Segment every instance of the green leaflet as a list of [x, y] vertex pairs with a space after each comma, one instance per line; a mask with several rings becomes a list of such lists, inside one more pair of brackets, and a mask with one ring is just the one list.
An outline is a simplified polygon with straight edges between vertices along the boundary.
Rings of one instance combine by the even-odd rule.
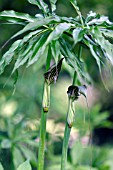
[[31, 166], [28, 160], [26, 161], [20, 165], [17, 169], [18, 170], [32, 170], [31, 167]]
[[[14, 68], [13, 68], [12, 75], [15, 72], [15, 70], [19, 68], [21, 66], [27, 62], [27, 60], [31, 57], [32, 53], [33, 44], [29, 44], [29, 45], [27, 45], [26, 50], [24, 52], [23, 51], [18, 55], [17, 61], [15, 62]], [[23, 53], [22, 52], [23, 52]]]
[[60, 46], [59, 41], [53, 41], [50, 43], [51, 51], [51, 52], [56, 64], [57, 64], [59, 55], [60, 55]]
[[35, 17], [30, 16], [29, 14], [16, 12], [12, 10], [6, 10], [8, 11], [4, 11], [0, 12], [0, 20], [5, 20], [9, 22], [14, 22], [12, 23], [17, 22], [26, 21], [30, 22], [34, 22]]
[[103, 37], [102, 33], [100, 31], [96, 26], [93, 30], [94, 32], [94, 36], [96, 41], [100, 46], [105, 53], [105, 57], [106, 55], [108, 59], [113, 65], [113, 44], [111, 44], [107, 39], [106, 41], [105, 37]]
[[73, 30], [73, 34], [74, 44], [75, 46], [77, 42], [81, 41], [85, 32], [86, 31], [81, 28], [77, 28]]
[[71, 29], [69, 28], [73, 25], [72, 24], [64, 22], [65, 23], [61, 23], [55, 27], [56, 28], [52, 31], [47, 39], [46, 44], [49, 44], [51, 41], [56, 40], [64, 33], [62, 32], [69, 30], [67, 29]]
[[14, 42], [10, 48], [3, 56], [0, 62], [0, 73], [1, 75], [4, 71], [4, 68], [8, 65], [9, 65], [12, 60], [14, 55], [16, 55], [15, 52], [19, 45], [21, 41], [22, 40], [18, 40]]
[[33, 37], [38, 35], [39, 32], [39, 34], [44, 30], [42, 29], [38, 29], [40, 30], [33, 31], [28, 34], [25, 36], [23, 38], [20, 44], [19, 43], [19, 48], [23, 47], [24, 43], [29, 42], [27, 41], [31, 41], [31, 38], [35, 38]]
[[[99, 69], [101, 75], [101, 63], [100, 56], [101, 58], [100, 54], [101, 55], [98, 50], [98, 49], [97, 50], [98, 46], [96, 46], [92, 43], [92, 40], [88, 39], [86, 41], [84, 40], [85, 43], [89, 48], [92, 55], [95, 59]], [[95, 51], [94, 46], [96, 49]], [[97, 52], [98, 51], [98, 54]]]
[[41, 32], [43, 30], [38, 30], [34, 31], [25, 36], [21, 41], [18, 47], [18, 52], [17, 50], [18, 56], [18, 57], [15, 63], [12, 73], [14, 73], [16, 69], [17, 69], [21, 66], [26, 63], [28, 59], [32, 56], [33, 50], [33, 48], [36, 43], [38, 38], [37, 39], [37, 34]]
[[[44, 54], [45, 50], [47, 50], [49, 49], [45, 47], [47, 47], [45, 40], [46, 40], [48, 36], [48, 32], [47, 34], [42, 35], [40, 39], [38, 41], [33, 48], [33, 52], [30, 58], [29, 59], [27, 67], [28, 67], [32, 64], [34, 63]], [[46, 55], [43, 57], [46, 57], [47, 53]]]
[[66, 42], [64, 42], [66, 41], [62, 39], [61, 42], [61, 52], [63, 56], [64, 56], [67, 63], [69, 65], [76, 71], [79, 77], [80, 79], [80, 77], [84, 79], [89, 82], [91, 81], [89, 75], [88, 76], [87, 72], [85, 72], [84, 67], [84, 63], [79, 60], [76, 55], [77, 54], [74, 54], [71, 50], [71, 48], [70, 50]]
[[101, 74], [101, 67], [100, 60], [98, 56], [94, 50], [93, 47], [93, 45], [89, 44], [89, 47], [92, 55], [95, 59], [99, 69], [99, 70]]
[[50, 0], [51, 5], [51, 9], [53, 13], [56, 9], [56, 5], [55, 5], [57, 1], [58, 0]]
[[39, 9], [41, 9], [46, 15], [49, 11], [49, 9], [47, 4], [42, 0], [28, 0], [28, 2], [35, 5], [39, 7]]

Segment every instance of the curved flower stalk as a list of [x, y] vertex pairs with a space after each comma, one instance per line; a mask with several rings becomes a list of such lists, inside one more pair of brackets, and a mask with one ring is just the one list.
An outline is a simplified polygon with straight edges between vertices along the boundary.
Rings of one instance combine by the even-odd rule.
[[87, 95], [87, 89], [86, 85], [80, 86], [71, 85], [71, 87], [70, 85], [67, 92], [68, 96], [68, 107], [67, 116], [65, 129], [64, 136], [63, 144], [62, 153], [61, 166], [61, 170], [66, 170], [67, 156], [68, 144], [70, 135], [71, 129], [73, 125], [75, 114], [75, 101], [79, 99], [77, 98], [79, 98], [81, 94], [86, 97]]
[[38, 160], [38, 165], [37, 170], [43, 170], [44, 168], [44, 154], [45, 142], [46, 132], [46, 128], [47, 112], [49, 111], [50, 103], [50, 86], [52, 83], [57, 81], [61, 68], [62, 64], [63, 58], [62, 58], [57, 65], [55, 65], [51, 66], [47, 72], [45, 73], [44, 74], [44, 80], [45, 78], [44, 84], [44, 88], [43, 99], [42, 106], [43, 108], [41, 116], [40, 138], [39, 145]]

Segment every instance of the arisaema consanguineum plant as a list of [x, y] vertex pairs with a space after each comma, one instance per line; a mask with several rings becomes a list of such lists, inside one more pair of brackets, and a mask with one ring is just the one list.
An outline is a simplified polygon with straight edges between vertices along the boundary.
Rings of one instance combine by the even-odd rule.
[[[38, 160], [38, 170], [43, 170], [44, 166], [44, 153], [46, 130], [46, 125], [47, 113], [49, 109], [50, 101], [50, 85], [57, 80], [61, 67], [61, 63], [64, 59], [67, 64], [65, 67], [68, 65], [72, 68], [73, 79], [73, 85], [84, 82], [89, 82], [91, 81], [90, 77], [86, 68], [86, 63], [81, 56], [82, 51], [85, 47], [90, 51], [98, 66], [99, 71], [101, 76], [101, 68], [102, 66], [106, 67], [106, 62], [113, 64], [113, 46], [112, 41], [109, 40], [113, 38], [113, 23], [109, 21], [108, 17], [101, 15], [97, 14], [94, 12], [89, 12], [86, 17], [82, 16], [78, 6], [76, 0], [69, 0], [75, 9], [76, 17], [65, 17], [59, 16], [55, 13], [57, 0], [49, 0], [50, 6], [49, 6], [42, 0], [28, 0], [28, 2], [32, 4], [37, 6], [43, 13], [33, 16], [28, 15], [30, 14], [19, 13], [12, 10], [0, 12], [0, 19], [1, 23], [5, 21], [14, 24], [20, 24], [24, 27], [9, 39], [1, 49], [11, 40], [14, 41], [8, 51], [4, 54], [2, 56], [0, 60], [0, 74], [2, 74], [7, 66], [13, 63], [13, 67], [11, 75], [18, 71], [21, 65], [22, 66], [28, 67], [36, 63], [40, 60], [46, 59], [46, 71], [44, 75], [44, 85], [43, 102], [41, 118], [40, 137], [39, 151]], [[64, 161], [65, 165], [62, 163], [62, 170], [66, 169], [67, 153], [69, 136], [70, 132], [66, 135], [68, 130], [69, 132], [72, 126], [67, 126], [69, 118], [66, 121], [66, 126], [64, 138], [64, 143], [66, 143], [63, 148], [63, 153], [62, 162]], [[51, 67], [50, 64], [51, 60], [53, 60], [55, 64]]]

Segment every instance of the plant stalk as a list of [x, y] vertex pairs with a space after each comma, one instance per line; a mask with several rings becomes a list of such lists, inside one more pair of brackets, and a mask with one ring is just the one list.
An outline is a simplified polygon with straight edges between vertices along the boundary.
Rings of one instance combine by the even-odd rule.
[[[70, 136], [71, 128], [72, 127], [69, 127], [67, 120], [68, 115], [67, 114], [66, 121], [66, 122], [64, 134], [63, 144], [62, 151], [61, 166], [61, 170], [66, 170], [67, 159], [68, 145]], [[75, 70], [73, 78], [73, 85], [75, 85], [77, 80], [77, 74]], [[82, 50], [82, 48], [81, 45], [78, 51], [78, 58], [82, 57], [81, 56]], [[68, 108], [69, 110], [70, 103], [69, 101], [68, 104]]]
[[[66, 120], [66, 125], [65, 125], [64, 140], [63, 139], [62, 158], [61, 158], [61, 170], [66, 170], [66, 163], [67, 163], [67, 151], [68, 151], [69, 136], [70, 137], [71, 128], [68, 127], [68, 124]], [[67, 119], [66, 119], [67, 120]]]
[[79, 9], [79, 7], [72, 2], [71, 2], [77, 13], [79, 15], [82, 26], [83, 27], [84, 27], [84, 23], [82, 17], [82, 15]]
[[[45, 81], [44, 83], [43, 98], [43, 103], [41, 116], [40, 131], [40, 139], [39, 144], [38, 159], [38, 163], [37, 170], [43, 170], [44, 168], [44, 158], [45, 146], [46, 130], [47, 115], [48, 109], [49, 111], [50, 97], [50, 87]], [[48, 55], [46, 63], [46, 72], [49, 69], [50, 65], [51, 58], [50, 51], [49, 49], [48, 54]], [[48, 106], [44, 106], [44, 104], [46, 105]]]
[[47, 113], [45, 113], [42, 109], [41, 120], [40, 135], [39, 149], [38, 156], [38, 165], [37, 170], [43, 170], [44, 168], [44, 156], [45, 144], [46, 130], [46, 125]]

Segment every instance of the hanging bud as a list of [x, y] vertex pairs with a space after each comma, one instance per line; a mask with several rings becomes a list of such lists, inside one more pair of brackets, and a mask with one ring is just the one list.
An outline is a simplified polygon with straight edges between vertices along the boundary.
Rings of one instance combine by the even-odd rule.
[[44, 88], [43, 101], [42, 106], [43, 104], [43, 110], [44, 112], [48, 112], [50, 104], [50, 85], [47, 84], [47, 82], [44, 83]]
[[68, 107], [67, 120], [69, 128], [71, 128], [73, 124], [75, 112], [75, 108], [74, 101], [77, 100], [80, 95], [78, 86], [71, 85], [71, 87], [70, 85], [67, 92], [69, 100], [68, 105]]
[[71, 87], [70, 85], [67, 92], [69, 100], [68, 105], [68, 107], [67, 120], [69, 128], [71, 128], [73, 124], [74, 119], [75, 111], [74, 101], [78, 99], [81, 94], [86, 97], [87, 97], [87, 89], [86, 85], [80, 86], [71, 85]]
[[68, 105], [68, 109], [67, 118], [68, 126], [70, 129], [73, 125], [74, 118], [75, 112], [75, 106], [73, 101], [70, 97], [69, 99]]
[[57, 65], [55, 65], [51, 66], [49, 70], [45, 73], [44, 74], [45, 81], [44, 85], [44, 89], [43, 104], [43, 110], [44, 112], [48, 112], [50, 104], [50, 84], [57, 81], [58, 77], [59, 74], [61, 69], [62, 63], [62, 62], [64, 58], [62, 58]]
[[56, 82], [58, 78], [58, 76], [60, 72], [62, 64], [62, 62], [64, 58], [62, 58], [57, 65], [55, 65], [51, 66], [49, 70], [45, 73], [44, 72], [44, 76], [45, 80], [48, 84], [49, 85], [54, 82], [56, 83]]

